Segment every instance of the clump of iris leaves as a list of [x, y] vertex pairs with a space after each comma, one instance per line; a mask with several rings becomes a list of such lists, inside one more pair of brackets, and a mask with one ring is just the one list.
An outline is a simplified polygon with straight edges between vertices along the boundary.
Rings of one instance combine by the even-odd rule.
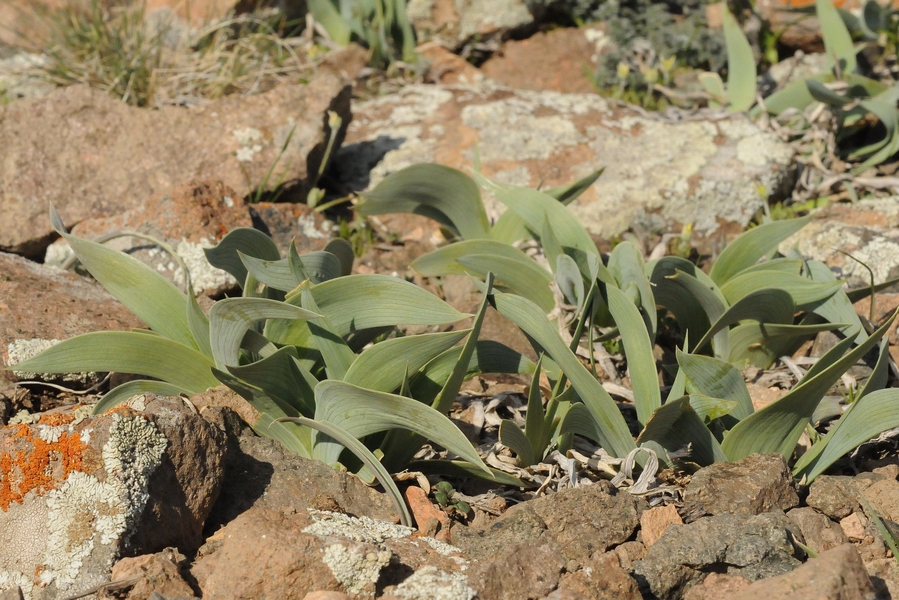
[[[896, 315], [875, 328], [855, 314], [853, 302], [877, 288], [848, 293], [823, 263], [777, 252], [778, 246], [807, 223], [807, 218], [768, 222], [748, 230], [725, 248], [707, 273], [678, 255], [645, 262], [637, 246], [625, 240], [604, 256], [567, 205], [595, 181], [599, 172], [567, 186], [540, 191], [504, 185], [443, 166], [422, 163], [389, 176], [363, 197], [357, 208], [364, 216], [406, 211], [434, 218], [455, 240], [411, 264], [424, 276], [469, 275], [484, 296], [474, 315], [462, 313], [428, 291], [402, 279], [378, 274], [353, 274], [353, 252], [344, 240], [332, 240], [323, 250], [299, 254], [293, 244], [283, 258], [271, 239], [255, 229], [234, 229], [206, 253], [210, 264], [235, 276], [243, 295], [216, 301], [206, 315], [199, 307], [188, 278], [185, 292], [133, 257], [66, 232], [59, 214], [51, 210], [52, 223], [91, 274], [150, 328], [146, 330], [93, 332], [66, 340], [14, 368], [41, 373], [113, 371], [146, 375], [110, 390], [93, 408], [97, 415], [137, 394], [193, 395], [225, 383], [259, 412], [249, 425], [302, 456], [347, 468], [367, 481], [378, 480], [395, 502], [403, 523], [411, 520], [391, 474], [405, 469], [485, 478], [504, 485], [523, 485], [515, 476], [487, 467], [476, 449], [447, 416], [465, 380], [482, 373], [516, 373], [530, 375], [525, 428], [507, 420], [500, 428], [500, 441], [514, 452], [522, 466], [535, 464], [552, 451], [569, 449], [575, 435], [590, 439], [615, 458], [650, 452], [665, 466], [687, 461], [695, 466], [740, 459], [753, 453], [779, 453], [792, 462], [793, 476], [806, 485], [857, 446], [899, 425], [899, 389], [888, 389], [887, 333]], [[833, 331], [841, 338], [782, 399], [755, 411], [741, 370], [748, 363], [764, 369], [822, 331]], [[640, 432], [635, 439], [618, 405], [574, 350], [593, 347], [601, 330], [603, 339], [618, 341], [626, 360]], [[826, 433], [812, 429], [830, 389], [864, 356], [874, 365], [872, 374], [844, 405], [831, 410]], [[536, 363], [515, 349], [480, 336], [486, 311], [496, 311], [525, 333], [539, 358]], [[667, 339], [677, 339], [676, 364], [660, 366], [652, 352], [663, 322]], [[482, 187], [508, 208], [492, 225], [482, 202]], [[427, 441], [446, 449], [449, 459], [415, 461], [415, 454]], [[521, 239], [538, 241], [549, 270], [514, 245]], [[561, 324], [550, 319], [559, 296], [571, 316]], [[794, 451], [804, 431], [814, 442], [797, 460]], [[439, 331], [397, 336], [399, 328], [415, 325]], [[540, 376], [548, 378], [550, 394], [540, 390]], [[559, 327], [567, 328], [572, 342], [564, 342]], [[672, 384], [660, 387], [661, 369]]]

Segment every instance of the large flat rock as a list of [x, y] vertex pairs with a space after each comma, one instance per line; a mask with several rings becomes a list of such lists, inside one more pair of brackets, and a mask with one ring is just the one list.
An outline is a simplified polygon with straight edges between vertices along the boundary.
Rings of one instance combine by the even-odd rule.
[[221, 181], [241, 198], [267, 181], [269, 189], [281, 181], [293, 184], [302, 197], [314, 183], [330, 133], [327, 111], [339, 113], [345, 128], [350, 119], [350, 91], [342, 77], [322, 69], [307, 85], [285, 85], [256, 96], [243, 97], [231, 96], [196, 108], [166, 107], [156, 110], [132, 108], [100, 91], [78, 86], [59, 89], [43, 98], [15, 102], [0, 108], [0, 231], [0, 250], [32, 257], [41, 256], [54, 235], [46, 217], [47, 205], [52, 202], [71, 223], [137, 208], [150, 197], [192, 180]]
[[595, 94], [568, 94], [546, 91], [511, 90], [487, 83], [476, 87], [411, 85], [398, 93], [364, 102], [354, 107], [354, 120], [337, 164], [341, 179], [354, 189], [363, 190], [388, 174], [415, 163], [432, 161], [462, 169], [471, 168], [478, 156], [483, 174], [505, 183], [548, 187], [572, 182], [602, 167], [605, 174], [570, 208], [593, 234], [611, 238], [631, 228], [661, 230], [692, 223], [696, 232], [707, 236], [725, 223], [746, 224], [764, 204], [793, 185], [792, 150], [743, 116], [704, 112], [679, 121], [667, 120], [606, 100]]

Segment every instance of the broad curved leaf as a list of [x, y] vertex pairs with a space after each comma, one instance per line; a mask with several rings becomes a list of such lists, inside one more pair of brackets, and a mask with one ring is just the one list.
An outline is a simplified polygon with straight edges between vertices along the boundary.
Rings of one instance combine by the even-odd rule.
[[210, 328], [213, 353], [217, 367], [235, 366], [239, 365], [239, 352], [244, 336], [255, 322], [267, 319], [281, 319], [304, 320], [319, 317], [320, 315], [284, 302], [259, 298], [230, 298], [216, 302], [210, 310]]
[[274, 241], [267, 235], [257, 229], [243, 227], [232, 230], [213, 248], [203, 250], [211, 266], [224, 270], [234, 276], [242, 288], [246, 284], [247, 270], [239, 255], [241, 253], [259, 260], [274, 261], [281, 259], [280, 253]]
[[416, 373], [427, 363], [465, 338], [471, 330], [465, 330], [418, 335], [395, 338], [383, 341], [370, 347], [357, 356], [347, 371], [343, 380], [348, 383], [376, 391], [393, 392], [403, 384], [407, 373]]
[[[395, 428], [409, 430], [437, 443], [485, 471], [489, 472], [475, 449], [464, 435], [445, 415], [418, 401], [400, 396], [366, 389], [340, 381], [327, 380], [320, 383], [315, 389], [316, 405], [316, 421], [332, 423], [343, 429], [356, 438]], [[318, 456], [332, 458], [326, 462], [333, 462], [331, 451], [319, 452], [317, 444], [316, 451]]]
[[729, 413], [738, 419], [744, 419], [753, 413], [753, 404], [741, 372], [732, 365], [716, 358], [684, 353], [677, 349], [677, 359], [680, 370], [686, 377], [685, 383], [691, 394], [699, 394], [713, 398], [723, 399], [736, 402], [736, 407]]
[[641, 314], [630, 300], [619, 289], [608, 285], [607, 290], [609, 308], [619, 330], [628, 364], [628, 369], [634, 394], [638, 420], [645, 424], [661, 404], [661, 395], [651, 341]]
[[176, 397], [185, 392], [180, 387], [166, 382], [149, 380], [134, 380], [121, 384], [102, 396], [92, 409], [92, 415], [100, 415], [135, 396], [149, 393], [163, 396]]
[[798, 231], [809, 222], [809, 216], [804, 218], [776, 221], [759, 226], [744, 232], [725, 248], [714, 264], [710, 272], [710, 278], [717, 284], [721, 286], [744, 269], [753, 265], [760, 259], [777, 248], [779, 244]]
[[690, 461], [703, 466], [728, 459], [715, 437], [692, 407], [690, 396], [669, 401], [657, 410], [649, 420], [636, 443], [656, 442], [669, 453], [680, 450], [689, 444], [691, 449]]
[[733, 111], [746, 111], [755, 103], [756, 93], [756, 80], [757, 74], [755, 57], [748, 41], [740, 26], [725, 4], [723, 19], [723, 28], [727, 53], [728, 77], [726, 95], [729, 109]]
[[150, 328], [171, 340], [190, 347], [197, 348], [188, 321], [188, 298], [178, 288], [150, 267], [131, 256], [95, 242], [79, 238], [66, 232], [62, 220], [52, 205], [50, 209], [52, 226], [70, 245], [79, 259], [95, 279], [111, 294]]
[[806, 483], [810, 483], [840, 458], [860, 445], [884, 432], [899, 426], [899, 389], [887, 389], [873, 392], [851, 404], [849, 408], [831, 429], [798, 461], [793, 470], [794, 477], [806, 477]]
[[9, 367], [17, 370], [41, 373], [106, 372], [111, 371], [149, 376], [169, 383], [189, 394], [199, 393], [219, 384], [210, 369], [214, 366], [213, 361], [197, 350], [161, 336], [121, 331], [105, 331], [85, 334], [60, 342], [28, 360]]
[[625, 421], [614, 401], [595, 378], [577, 358], [560, 337], [556, 329], [549, 321], [538, 306], [524, 298], [515, 295], [494, 293], [495, 306], [500, 313], [508, 318], [539, 344], [559, 366], [568, 378], [578, 395], [587, 406], [597, 424], [598, 431], [605, 437], [601, 441], [609, 453], [619, 457], [625, 456], [636, 446]]
[[375, 215], [399, 212], [419, 214], [433, 219], [454, 231], [464, 239], [488, 238], [489, 224], [477, 185], [467, 174], [449, 167], [435, 164], [416, 164], [387, 176], [372, 190], [362, 194], [364, 201], [357, 205], [357, 210], [363, 215]]
[[825, 393], [844, 372], [870, 350], [890, 328], [896, 317], [895, 313], [886, 323], [863, 342], [844, 355], [846, 344], [838, 344], [820, 360], [828, 367], [818, 370], [809, 370], [799, 384], [783, 397], [739, 422], [724, 438], [722, 446], [729, 460], [738, 460], [753, 453], [780, 453], [788, 458], [792, 453], [801, 434]]
[[797, 310], [808, 308], [832, 296], [840, 290], [843, 282], [816, 282], [804, 277], [782, 272], [755, 272], [737, 275], [721, 286], [721, 291], [729, 304], [734, 304], [743, 298], [759, 290], [772, 288], [785, 290], [792, 298]]

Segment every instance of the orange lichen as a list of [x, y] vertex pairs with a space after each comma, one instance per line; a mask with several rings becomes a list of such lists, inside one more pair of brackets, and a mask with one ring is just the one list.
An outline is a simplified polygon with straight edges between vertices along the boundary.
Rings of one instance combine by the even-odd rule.
[[75, 420], [74, 414], [53, 413], [51, 414], [44, 414], [40, 416], [39, 423], [51, 426], [58, 426], [70, 424]]
[[[31, 444], [31, 450], [19, 450], [0, 453], [0, 507], [5, 513], [13, 502], [22, 503], [26, 494], [34, 489], [39, 496], [49, 492], [65, 481], [69, 474], [75, 471], [81, 471], [83, 467], [83, 453], [87, 447], [76, 432], [61, 433], [56, 441], [49, 442], [33, 435], [29, 425], [14, 425], [13, 437], [24, 440], [18, 444]], [[53, 464], [59, 465], [60, 469], [50, 469]]]

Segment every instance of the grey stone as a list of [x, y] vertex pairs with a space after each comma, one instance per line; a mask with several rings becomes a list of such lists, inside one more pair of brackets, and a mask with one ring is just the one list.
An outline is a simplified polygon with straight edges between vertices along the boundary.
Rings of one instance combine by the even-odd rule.
[[620, 492], [606, 481], [594, 485], [584, 486], [535, 499], [515, 506], [485, 529], [472, 531], [461, 527], [452, 529], [454, 543], [474, 558], [486, 558], [523, 543], [532, 543], [549, 535], [558, 544], [564, 558], [584, 563], [594, 552], [603, 552], [628, 540], [636, 530], [643, 504], [628, 494]]
[[[411, 85], [396, 94], [367, 101], [354, 107], [354, 119], [336, 165], [335, 175], [352, 189], [363, 190], [387, 175], [412, 164], [433, 161], [464, 170], [473, 166], [477, 149], [483, 174], [502, 183], [535, 187], [568, 184], [602, 167], [604, 175], [569, 208], [592, 234], [610, 238], [632, 227], [659, 230], [690, 223], [698, 236], [710, 235], [726, 222], [746, 225], [765, 203], [788, 190], [794, 178], [791, 149], [744, 117], [705, 113], [680, 121], [666, 120], [605, 99], [596, 94], [567, 94], [545, 91], [510, 90], [486, 83], [476, 87], [457, 86]], [[500, 203], [488, 201], [488, 213], [495, 218], [502, 210]]]
[[875, 589], [867, 574], [862, 560], [854, 546], [850, 544], [844, 544], [830, 550], [790, 572], [752, 584], [728, 596], [733, 600], [790, 600], [804, 598], [820, 600], [875, 600]]
[[[837, 203], [815, 211], [813, 220], [801, 230], [783, 242], [779, 248], [782, 253], [786, 254], [794, 250], [806, 258], [822, 261], [835, 271], [853, 287], [869, 285], [869, 274], [864, 265], [870, 266], [876, 282], [881, 282], [899, 275], [899, 196], [886, 198], [867, 199], [848, 205]], [[849, 258], [845, 253], [851, 254], [854, 258]]]
[[690, 503], [700, 503], [707, 514], [738, 514], [751, 515], [778, 510], [786, 511], [798, 505], [799, 500], [789, 468], [783, 456], [754, 454], [735, 462], [718, 462], [696, 472], [684, 493], [684, 501]]
[[802, 507], [788, 511], [787, 515], [799, 528], [809, 547], [817, 553], [821, 553], [845, 543], [849, 541], [841, 527], [826, 516], [809, 507]]
[[884, 475], [876, 473], [862, 473], [855, 477], [822, 475], [816, 478], [809, 488], [809, 494], [806, 500], [806, 504], [832, 519], [837, 520], [843, 519], [853, 512], [864, 512], [858, 500], [859, 489], [864, 489], [876, 482], [885, 479]]
[[800, 564], [791, 540], [793, 536], [802, 541], [798, 528], [781, 512], [771, 512], [753, 516], [723, 514], [701, 519], [689, 524], [672, 526], [661, 539], [648, 549], [645, 558], [634, 563], [634, 574], [647, 591], [665, 600], [680, 600], [687, 589], [703, 580], [708, 572], [716, 572], [737, 575], [752, 581], [788, 572]]

